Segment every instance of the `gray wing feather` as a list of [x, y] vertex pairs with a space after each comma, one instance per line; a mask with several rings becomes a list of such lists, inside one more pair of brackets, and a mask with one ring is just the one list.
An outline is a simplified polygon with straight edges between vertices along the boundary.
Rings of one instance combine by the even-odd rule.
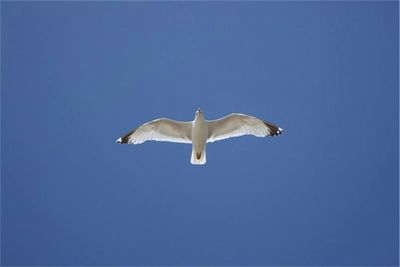
[[247, 115], [238, 113], [233, 113], [225, 117], [215, 120], [207, 121], [208, 131], [208, 137], [207, 142], [213, 142], [224, 139], [246, 135], [252, 135], [257, 137], [261, 137], [274, 136], [279, 135], [283, 133], [283, 129], [275, 125], [252, 116]]
[[162, 141], [180, 143], [191, 143], [191, 138], [192, 122], [185, 122], [177, 121], [165, 118], [161, 118], [149, 122], [144, 124], [137, 128], [131, 131], [125, 135], [119, 138], [116, 142], [122, 144], [140, 144], [147, 141]]

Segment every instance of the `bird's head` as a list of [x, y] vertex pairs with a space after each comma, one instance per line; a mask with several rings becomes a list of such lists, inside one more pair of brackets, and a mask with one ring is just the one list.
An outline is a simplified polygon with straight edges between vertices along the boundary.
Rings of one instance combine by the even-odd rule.
[[196, 119], [198, 117], [202, 117], [203, 115], [203, 113], [201, 109], [199, 108], [198, 108], [195, 114]]

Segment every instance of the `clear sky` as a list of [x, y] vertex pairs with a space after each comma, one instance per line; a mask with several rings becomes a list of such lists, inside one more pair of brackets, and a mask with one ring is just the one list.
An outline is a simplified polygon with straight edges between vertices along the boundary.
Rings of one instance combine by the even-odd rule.
[[[398, 175], [399, 86], [398, 49], [398, 2], [150, 2], [5, 2], [1, 1], [1, 235], [2, 265], [398, 265], [399, 184]], [[210, 120], [235, 112], [250, 114], [274, 123], [285, 129], [283, 136], [271, 138], [242, 137], [210, 144], [207, 148], [207, 164], [203, 166], [190, 165], [191, 145], [156, 142], [148, 142], [141, 145], [118, 145], [114, 142], [119, 136], [147, 121], [160, 117], [190, 121], [199, 106]]]

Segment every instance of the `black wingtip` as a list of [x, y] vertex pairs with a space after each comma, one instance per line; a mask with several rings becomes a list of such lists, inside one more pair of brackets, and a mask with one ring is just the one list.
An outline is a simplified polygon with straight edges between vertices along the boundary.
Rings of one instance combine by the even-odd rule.
[[121, 144], [125, 144], [129, 143], [130, 136], [137, 130], [135, 129], [131, 131], [122, 137], [121, 137], [116, 140], [116, 143]]
[[268, 122], [263, 121], [265, 122], [264, 123], [269, 129], [270, 135], [268, 136], [277, 136], [283, 134], [284, 130], [281, 128]]

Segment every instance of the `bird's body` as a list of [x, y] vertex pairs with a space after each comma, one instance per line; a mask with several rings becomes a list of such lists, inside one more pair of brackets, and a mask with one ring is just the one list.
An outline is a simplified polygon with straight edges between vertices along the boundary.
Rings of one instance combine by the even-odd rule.
[[116, 142], [122, 144], [139, 144], [150, 140], [192, 144], [191, 164], [206, 164], [206, 144], [211, 142], [244, 135], [253, 135], [259, 137], [275, 136], [283, 133], [283, 129], [270, 123], [248, 115], [237, 113], [233, 113], [225, 117], [212, 121], [205, 120], [204, 116], [200, 108], [196, 113], [194, 121], [190, 122], [184, 122], [176, 121], [164, 118], [154, 120], [144, 124], [120, 138]]
[[207, 140], [207, 122], [206, 122], [202, 113], [197, 114], [193, 122], [192, 133], [192, 150], [191, 163], [194, 164], [205, 164], [206, 160], [206, 153], [205, 149]]

